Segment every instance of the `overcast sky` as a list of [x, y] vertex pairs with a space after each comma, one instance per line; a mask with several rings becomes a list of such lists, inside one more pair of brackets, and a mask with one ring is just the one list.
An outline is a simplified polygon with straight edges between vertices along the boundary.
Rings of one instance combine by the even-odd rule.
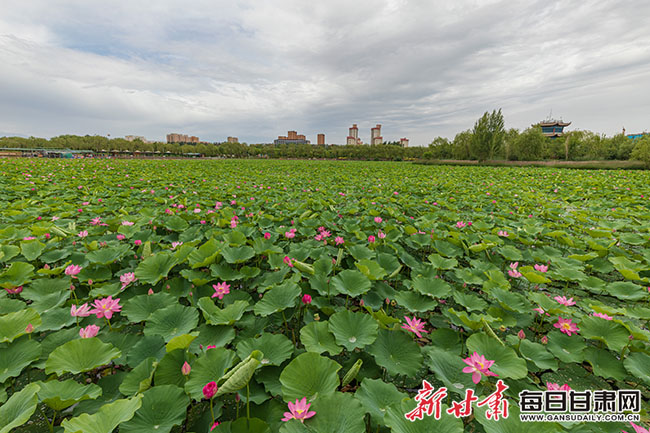
[[294, 129], [316, 142], [316, 133], [325, 132], [327, 143], [343, 143], [352, 123], [358, 123], [362, 140], [369, 142], [370, 128], [380, 122], [385, 141], [409, 136], [412, 145], [426, 145], [436, 136], [450, 137], [470, 127], [484, 111], [502, 107], [507, 127], [525, 128], [549, 115], [572, 122], [570, 129], [586, 129], [613, 136], [625, 127], [628, 133], [650, 130], [650, 2], [645, 0], [597, 1], [322, 0], [170, 1], [117, 0], [105, 1], [0, 0], [0, 134], [49, 137], [61, 134], [140, 135], [161, 141], [169, 131], [198, 135], [202, 141], [222, 141], [231, 134], [248, 143], [267, 142]]

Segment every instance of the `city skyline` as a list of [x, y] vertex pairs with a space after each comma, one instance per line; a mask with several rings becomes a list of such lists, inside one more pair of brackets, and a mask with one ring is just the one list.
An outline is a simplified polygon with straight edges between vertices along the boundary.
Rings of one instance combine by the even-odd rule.
[[387, 142], [409, 137], [411, 146], [426, 145], [438, 135], [452, 139], [455, 134], [470, 128], [484, 112], [502, 108], [507, 128], [525, 129], [551, 111], [572, 122], [572, 129], [589, 130], [611, 136], [625, 129], [634, 133], [650, 129], [650, 102], [644, 95], [650, 94], [650, 30], [643, 21], [650, 12], [650, 4], [642, 1], [588, 1], [570, 5], [557, 1], [516, 3], [501, 1], [419, 2], [395, 0], [344, 2], [336, 0], [316, 5], [287, 0], [266, 4], [254, 1], [185, 3], [161, 0], [154, 5], [117, 1], [108, 10], [99, 4], [54, 3], [37, 0], [6, 5], [0, 18], [0, 135], [51, 137], [62, 134], [123, 136], [135, 133], [162, 142], [170, 131], [186, 131], [211, 142], [222, 140], [222, 132], [235, 131], [242, 142], [262, 143], [289, 126], [312, 136], [323, 132], [330, 142], [344, 144], [349, 118], [364, 126], [380, 123], [389, 134]]

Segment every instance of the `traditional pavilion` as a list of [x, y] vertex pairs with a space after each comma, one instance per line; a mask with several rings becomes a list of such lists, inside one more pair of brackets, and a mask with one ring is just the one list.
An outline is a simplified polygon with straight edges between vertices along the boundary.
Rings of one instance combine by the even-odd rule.
[[564, 122], [560, 120], [549, 119], [539, 122], [539, 126], [541, 126], [543, 134], [548, 137], [554, 138], [562, 136], [564, 127], [569, 126], [572, 122]]

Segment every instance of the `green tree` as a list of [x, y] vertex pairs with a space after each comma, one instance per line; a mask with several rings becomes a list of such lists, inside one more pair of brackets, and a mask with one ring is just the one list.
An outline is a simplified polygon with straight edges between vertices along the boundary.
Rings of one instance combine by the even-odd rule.
[[457, 134], [454, 138], [452, 145], [452, 155], [454, 159], [463, 160], [470, 160], [470, 143], [472, 139], [472, 133], [470, 130], [466, 130]]
[[631, 159], [634, 160], [641, 161], [645, 164], [646, 168], [650, 168], [650, 133], [640, 138], [635, 139], [635, 145], [633, 150], [631, 154]]
[[546, 138], [542, 132], [541, 127], [537, 126], [535, 127], [531, 127], [522, 132], [516, 139], [511, 149], [510, 158], [521, 161], [533, 161], [541, 159], [543, 149], [545, 144]]
[[503, 145], [505, 133], [504, 124], [504, 119], [501, 110], [495, 110], [491, 113], [485, 112], [483, 116], [477, 120], [472, 131], [472, 137], [470, 145], [471, 155], [480, 161], [484, 161], [489, 159], [493, 159], [496, 153], [500, 152]]

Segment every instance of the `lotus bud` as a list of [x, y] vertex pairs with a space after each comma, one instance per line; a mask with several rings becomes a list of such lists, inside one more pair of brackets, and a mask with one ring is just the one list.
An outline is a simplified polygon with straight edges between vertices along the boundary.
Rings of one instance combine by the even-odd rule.
[[189, 375], [191, 371], [191, 367], [188, 362], [184, 362], [184, 363], [182, 366], [181, 371], [184, 376], [188, 376]]
[[33, 332], [34, 328], [32, 324], [30, 323], [29, 323], [26, 328], [25, 331], [26, 333], [31, 334]]
[[541, 343], [543, 344], [547, 344], [548, 342], [548, 338], [547, 336], [543, 336], [541, 339]]
[[526, 336], [523, 330], [523, 329], [519, 331], [517, 335], [519, 339], [523, 340], [524, 338], [525, 340]]

